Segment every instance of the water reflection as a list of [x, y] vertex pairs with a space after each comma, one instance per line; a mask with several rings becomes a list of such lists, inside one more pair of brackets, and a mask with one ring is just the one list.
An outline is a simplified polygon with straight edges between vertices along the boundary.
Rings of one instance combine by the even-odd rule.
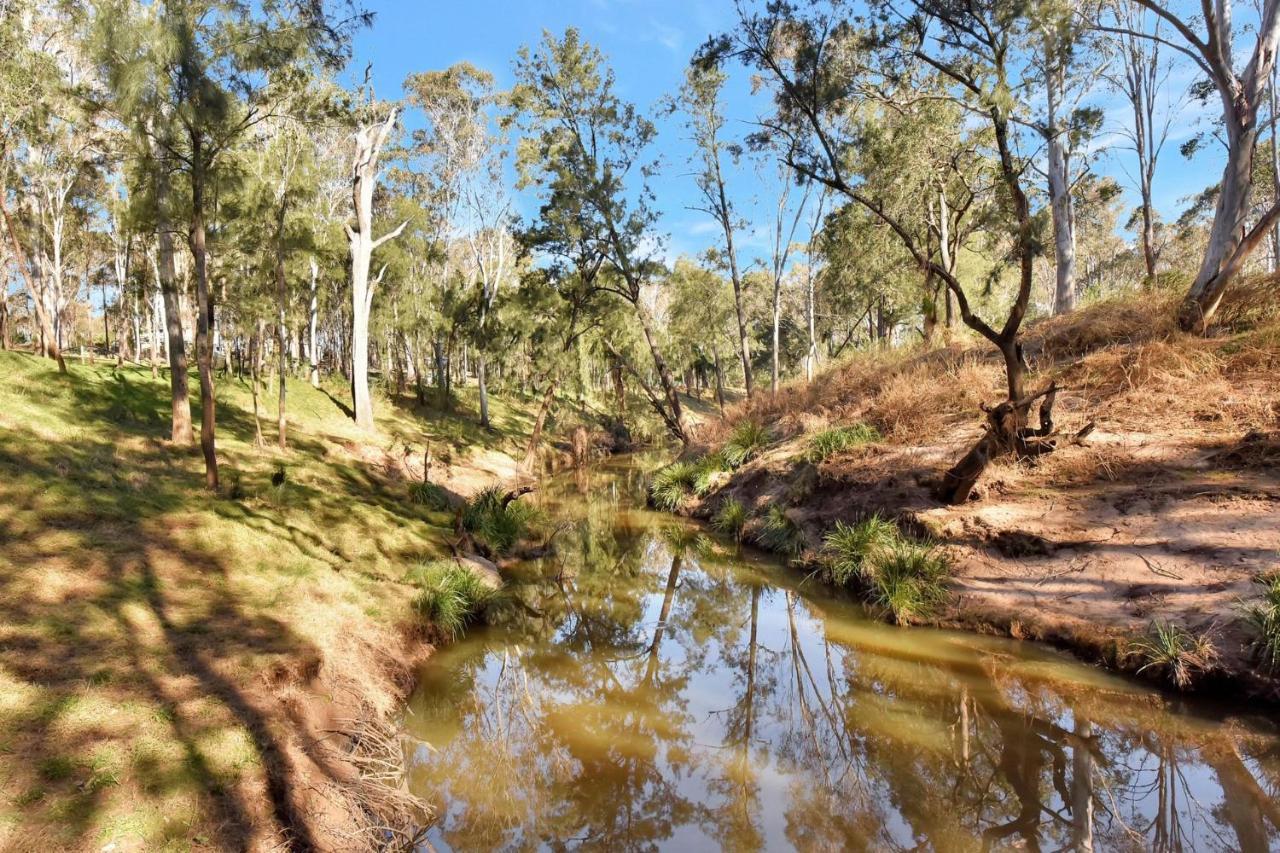
[[800, 584], [792, 573], [713, 543], [697, 530], [639, 510], [640, 482], [624, 467], [581, 475], [543, 499], [553, 516], [574, 522], [561, 536], [558, 556], [527, 566], [495, 625], [440, 653], [427, 668], [410, 708], [412, 786], [440, 807], [428, 841], [435, 849], [803, 850], [1260, 850], [1277, 849], [1280, 742], [1272, 725], [1260, 719], [1225, 720], [1221, 709], [1187, 707], [1034, 646], [969, 635], [890, 628], [864, 619], [856, 606]]

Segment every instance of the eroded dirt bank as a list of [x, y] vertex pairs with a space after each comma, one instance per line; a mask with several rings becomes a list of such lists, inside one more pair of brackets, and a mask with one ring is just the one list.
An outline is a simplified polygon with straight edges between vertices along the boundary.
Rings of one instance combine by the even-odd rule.
[[[1160, 320], [1163, 302], [1107, 304], [1033, 327], [1027, 341], [1040, 384], [1055, 377], [1066, 390], [1058, 397], [1059, 448], [1036, 463], [994, 463], [980, 482], [976, 498], [961, 506], [942, 506], [930, 494], [937, 476], [980, 435], [979, 403], [999, 399], [999, 365], [980, 348], [954, 346], [903, 357], [880, 357], [834, 369], [809, 386], [790, 386], [772, 400], [763, 394], [703, 433], [703, 452], [720, 449], [736, 423], [751, 419], [769, 427], [773, 442], [737, 471], [715, 477], [707, 494], [689, 497], [680, 511], [708, 519], [730, 497], [751, 510], [747, 539], [770, 507], [780, 506], [804, 536], [803, 564], [822, 566], [824, 532], [876, 512], [894, 518], [905, 531], [936, 541], [948, 554], [954, 571], [951, 600], [930, 622], [1043, 640], [1074, 650], [1084, 658], [1134, 672], [1146, 664], [1131, 646], [1159, 621], [1211, 640], [1218, 659], [1198, 680], [1201, 686], [1228, 684], [1243, 694], [1280, 699], [1280, 681], [1255, 662], [1243, 608], [1259, 594], [1255, 579], [1280, 569], [1280, 354], [1280, 334], [1255, 315], [1207, 340], [1180, 336]], [[812, 438], [830, 427], [862, 422], [880, 430], [880, 439], [813, 462]], [[1079, 443], [1068, 438], [1089, 421], [1097, 428]]]

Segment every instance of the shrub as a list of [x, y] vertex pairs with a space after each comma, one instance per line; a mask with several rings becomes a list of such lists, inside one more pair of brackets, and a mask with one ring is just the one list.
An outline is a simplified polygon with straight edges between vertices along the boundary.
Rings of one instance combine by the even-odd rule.
[[712, 527], [722, 533], [733, 536], [735, 540], [740, 540], [748, 517], [748, 511], [745, 505], [731, 496], [721, 502], [712, 519]]
[[1145, 662], [1136, 672], [1140, 674], [1150, 669], [1164, 673], [1178, 688], [1186, 688], [1192, 683], [1195, 677], [1211, 668], [1217, 658], [1217, 652], [1209, 638], [1204, 635], [1194, 635], [1171, 623], [1157, 620], [1152, 622], [1144, 638], [1131, 642], [1129, 650]]
[[870, 551], [865, 560], [863, 574], [869, 580], [871, 601], [887, 610], [896, 623], [906, 625], [931, 614], [946, 601], [949, 567], [944, 555], [930, 544], [895, 538], [890, 545]]
[[1252, 641], [1252, 647], [1261, 664], [1269, 671], [1280, 669], [1280, 572], [1254, 578], [1255, 582], [1263, 587], [1262, 601], [1258, 604], [1247, 607], [1245, 613], [1248, 623], [1254, 628], [1256, 635]]
[[860, 423], [847, 426], [831, 428], [818, 433], [810, 438], [805, 456], [806, 460], [812, 463], [820, 463], [839, 453], [860, 445], [881, 440], [881, 436], [874, 427]]
[[795, 559], [804, 549], [804, 535], [797, 524], [789, 517], [781, 506], [775, 504], [770, 506], [759, 529], [755, 533], [754, 540], [760, 547]]
[[503, 506], [504, 491], [497, 487], [490, 487], [479, 493], [467, 503], [462, 512], [462, 525], [473, 537], [496, 553], [506, 553], [526, 534], [536, 516], [536, 509], [514, 500]]
[[495, 593], [473, 572], [455, 563], [441, 560], [426, 564], [411, 572], [410, 579], [421, 588], [413, 603], [413, 607], [426, 624], [438, 631], [446, 638], [455, 639], [462, 633], [468, 623], [478, 616], [493, 599]]
[[429, 482], [418, 482], [409, 487], [409, 496], [412, 503], [421, 505], [432, 511], [442, 511], [449, 508], [450, 502], [447, 492], [439, 485]]
[[721, 452], [724, 461], [731, 468], [736, 469], [752, 459], [769, 443], [771, 437], [768, 429], [758, 422], [748, 420], [741, 422], [734, 428]]
[[677, 510], [694, 487], [698, 474], [697, 469], [693, 464], [686, 462], [675, 462], [661, 469], [654, 474], [650, 488], [650, 498], [655, 507], [670, 512]]
[[865, 577], [866, 562], [875, 550], [894, 546], [898, 539], [898, 530], [893, 522], [874, 514], [852, 525], [837, 522], [834, 529], [828, 532], [824, 538], [825, 546], [830, 553], [829, 566], [833, 581], [842, 586], [858, 575]]

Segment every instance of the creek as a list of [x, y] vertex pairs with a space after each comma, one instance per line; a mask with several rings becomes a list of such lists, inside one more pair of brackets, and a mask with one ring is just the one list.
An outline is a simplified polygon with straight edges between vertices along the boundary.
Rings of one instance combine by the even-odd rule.
[[1243, 708], [1187, 700], [1100, 670], [1035, 643], [938, 630], [894, 628], [875, 620], [859, 604], [769, 557], [749, 552], [689, 521], [645, 510], [643, 473], [658, 462], [622, 456], [592, 468], [552, 478], [535, 497], [550, 527], [560, 526], [555, 555], [517, 565], [490, 623], [437, 652], [424, 669], [405, 716], [410, 787], [438, 808], [425, 850], [788, 850], [935, 849], [1280, 850], [1280, 739], [1274, 721]]

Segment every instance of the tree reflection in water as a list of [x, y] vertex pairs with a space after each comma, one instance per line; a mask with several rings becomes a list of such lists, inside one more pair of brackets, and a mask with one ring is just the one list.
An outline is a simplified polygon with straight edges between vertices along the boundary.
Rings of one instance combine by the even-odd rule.
[[1222, 709], [1186, 706], [1031, 645], [942, 632], [894, 629], [866, 620], [855, 605], [798, 582], [793, 574], [640, 509], [643, 483], [632, 469], [583, 473], [543, 498], [550, 516], [571, 522], [554, 557], [522, 567], [506, 604], [493, 614], [494, 624], [435, 656], [410, 706], [412, 787], [440, 806], [429, 840], [436, 849], [789, 849], [1268, 850], [1280, 835], [1280, 742], [1270, 724], [1243, 718], [1224, 725]]

